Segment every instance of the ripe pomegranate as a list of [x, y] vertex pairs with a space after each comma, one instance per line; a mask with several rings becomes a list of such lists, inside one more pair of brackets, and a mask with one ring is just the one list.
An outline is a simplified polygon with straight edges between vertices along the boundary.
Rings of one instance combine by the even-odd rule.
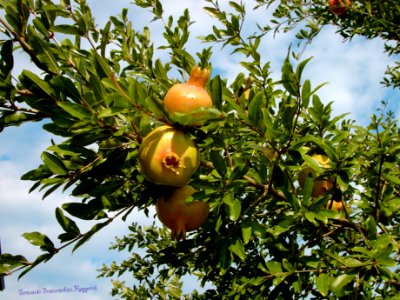
[[[330, 178], [324, 179], [316, 179], [320, 175], [315, 173], [317, 172], [308, 165], [304, 164], [298, 175], [298, 179], [300, 187], [304, 187], [305, 183], [307, 177], [310, 176], [314, 178], [313, 186], [312, 197], [317, 197], [326, 195], [327, 191], [333, 187], [333, 182]], [[330, 168], [330, 161], [328, 157], [324, 155], [318, 155], [312, 155], [312, 158], [324, 168]]]
[[205, 88], [206, 83], [209, 78], [210, 74], [210, 70], [206, 68], [195, 67], [191, 72], [189, 80], [185, 83], [181, 83], [173, 85], [167, 92], [164, 98], [163, 103], [168, 112], [172, 114], [177, 112], [182, 113], [189, 113], [197, 109], [204, 107], [212, 107], [212, 100], [209, 94]]
[[330, 11], [334, 14], [338, 16], [344, 15], [349, 10], [351, 2], [350, 0], [329, 0], [329, 5]]
[[159, 185], [165, 185], [179, 187], [184, 186], [198, 167], [200, 162], [200, 156], [199, 151], [195, 143], [183, 132], [175, 129], [169, 126], [162, 126], [154, 130], [143, 139], [139, 149], [139, 162], [144, 176], [150, 181]]
[[186, 203], [185, 200], [190, 196], [197, 191], [192, 186], [186, 185], [176, 189], [170, 197], [160, 197], [157, 203], [156, 208], [157, 215], [160, 221], [169, 228], [171, 229], [171, 235], [172, 239], [186, 239], [186, 232], [192, 231], [198, 229], [207, 219], [209, 212], [209, 204], [199, 201], [194, 201], [190, 203]]

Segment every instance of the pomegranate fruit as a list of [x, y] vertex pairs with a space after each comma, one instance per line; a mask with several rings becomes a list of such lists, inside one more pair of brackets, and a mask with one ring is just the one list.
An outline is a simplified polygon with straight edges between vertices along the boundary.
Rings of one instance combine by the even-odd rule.
[[[324, 179], [320, 179], [316, 178], [321, 174], [317, 174], [317, 172], [308, 165], [304, 164], [298, 175], [298, 179], [299, 185], [303, 188], [306, 180], [309, 175], [314, 178], [313, 186], [312, 197], [317, 197], [326, 195], [327, 191], [333, 187], [333, 182], [330, 178]], [[324, 168], [330, 168], [330, 161], [328, 157], [323, 155], [317, 155], [313, 155], [312, 158], [314, 160], [321, 166]]]
[[327, 203], [326, 208], [329, 209], [339, 212], [340, 211], [343, 209], [343, 202], [340, 200], [334, 200], [330, 199]]
[[195, 67], [191, 72], [189, 80], [185, 83], [181, 83], [173, 85], [167, 92], [164, 98], [163, 102], [164, 106], [168, 112], [172, 114], [177, 112], [182, 113], [189, 113], [197, 109], [204, 107], [212, 107], [212, 100], [209, 94], [205, 88], [206, 83], [209, 78], [210, 74], [210, 70], [206, 68]]
[[209, 212], [209, 204], [199, 201], [194, 201], [190, 203], [186, 203], [185, 200], [197, 191], [190, 185], [186, 185], [176, 189], [170, 197], [159, 197], [156, 207], [156, 210], [159, 220], [171, 230], [171, 238], [177, 240], [186, 238], [186, 232], [192, 231], [198, 229], [207, 219]]
[[351, 2], [350, 0], [329, 0], [329, 8], [332, 13], [338, 16], [344, 15], [349, 10]]
[[140, 146], [138, 159], [140, 164], [143, 175], [150, 181], [159, 185], [165, 185], [177, 187], [184, 186], [198, 167], [200, 162], [200, 156], [199, 151], [195, 143], [183, 132], [175, 129], [169, 126], [161, 126], [153, 131], [144, 138]]

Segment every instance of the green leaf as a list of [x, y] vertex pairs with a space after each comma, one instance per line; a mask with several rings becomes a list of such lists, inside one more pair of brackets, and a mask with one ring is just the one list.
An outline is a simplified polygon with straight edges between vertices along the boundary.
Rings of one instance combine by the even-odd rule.
[[18, 112], [9, 114], [4, 113], [0, 118], [0, 128], [12, 126], [18, 126], [22, 124], [23, 123], [30, 121], [39, 121], [43, 119], [43, 118], [44, 117], [39, 114], [25, 113], [21, 112]]
[[249, 170], [250, 169], [249, 164], [245, 163], [241, 164], [236, 164], [232, 171], [229, 177], [230, 180], [237, 180], [243, 178], [243, 177]]
[[31, 232], [29, 233], [24, 233], [22, 236], [29, 241], [32, 245], [39, 246], [42, 250], [54, 253], [55, 250], [53, 242], [45, 235], [41, 233], [37, 232]]
[[244, 245], [249, 244], [247, 243], [251, 240], [252, 234], [252, 228], [251, 224], [242, 224], [241, 226], [242, 230], [242, 234]]
[[393, 183], [397, 185], [400, 185], [400, 177], [392, 174], [385, 174], [384, 177]]
[[377, 225], [375, 220], [373, 216], [369, 216], [365, 222], [365, 223], [367, 227], [368, 238], [371, 240], [376, 240], [377, 234]]
[[313, 225], [317, 225], [317, 222], [315, 220], [315, 213], [311, 211], [307, 211], [305, 214], [305, 217], [309, 222], [315, 224]]
[[229, 6], [230, 6], [239, 13], [241, 14], [245, 13], [245, 11], [244, 6], [241, 5], [236, 2], [232, 1], [229, 1]]
[[[222, 120], [225, 116], [220, 111], [215, 108], [205, 107], [194, 110], [189, 113], [183, 113], [175, 112], [169, 116], [170, 120], [181, 125], [186, 126], [199, 126], [208, 125], [210, 122]], [[164, 114], [164, 111], [161, 113]]]
[[288, 91], [290, 95], [294, 96], [297, 98], [299, 96], [299, 92], [298, 81], [297, 81], [294, 73], [292, 64], [290, 62], [289, 57], [287, 57], [284, 62], [283, 66], [282, 67], [282, 77], [281, 82], [284, 88]]
[[236, 221], [240, 217], [241, 211], [241, 204], [240, 200], [234, 198], [234, 196], [233, 192], [226, 192], [223, 198], [223, 202], [228, 206], [229, 210], [229, 219], [232, 221]]
[[270, 261], [266, 263], [267, 267], [269, 270], [271, 274], [272, 274], [282, 273], [283, 272], [281, 263], [276, 261]]
[[226, 162], [224, 158], [221, 154], [221, 151], [211, 151], [210, 154], [210, 159], [213, 164], [214, 167], [220, 176], [223, 178], [227, 175], [227, 169]]
[[224, 275], [228, 269], [230, 265], [231, 261], [230, 251], [229, 251], [227, 242], [224, 242], [219, 248], [219, 255], [218, 266], [220, 269], [220, 275]]
[[40, 67], [43, 69], [47, 69], [54, 74], [60, 74], [60, 69], [58, 63], [58, 61], [55, 56], [53, 52], [53, 47], [51, 47], [49, 42], [44, 39], [34, 28], [34, 27], [28, 24], [28, 34], [30, 41], [33, 46], [36, 53], [36, 56], [41, 65]]
[[292, 216], [287, 216], [277, 225], [273, 228], [271, 228], [272, 234], [276, 237], [277, 237], [281, 234], [287, 231], [293, 226], [295, 222], [295, 218]]
[[53, 89], [50, 84], [43, 80], [38, 76], [32, 72], [27, 70], [24, 70], [21, 76], [25, 77], [35, 84], [38, 87], [51, 98], [55, 98], [54, 95], [55, 94]]
[[348, 284], [354, 280], [355, 275], [343, 274], [341, 274], [335, 278], [331, 279], [330, 286], [330, 290], [338, 297], [342, 297], [344, 294], [344, 287]]
[[301, 82], [301, 77], [304, 69], [306, 65], [312, 58], [311, 56], [310, 58], [309, 58], [305, 60], [300, 62], [296, 69], [295, 75], [298, 82]]
[[6, 41], [5, 41], [1, 48], [0, 53], [0, 59], [1, 65], [0, 63], [1, 72], [5, 79], [12, 71], [14, 65], [13, 52], [13, 44], [12, 40], [8, 40]]
[[344, 265], [345, 265], [350, 268], [355, 268], [365, 266], [370, 264], [370, 262], [362, 262], [359, 260], [352, 257], [346, 257], [348, 258], [344, 258], [343, 261]]
[[79, 235], [80, 233], [80, 231], [78, 227], [75, 222], [71, 219], [65, 216], [61, 208], [56, 208], [55, 215], [56, 213], [56, 218], [61, 227], [63, 228], [65, 232], [74, 234], [75, 235]]
[[44, 194], [43, 193], [42, 199], [44, 199], [54, 192], [55, 191], [60, 187], [61, 187], [64, 182], [64, 179], [60, 178], [53, 178], [58, 181], [54, 182], [52, 182], [48, 184], [43, 185], [41, 189], [41, 190], [45, 187], [52, 186], [48, 188]]
[[264, 100], [264, 92], [258, 92], [253, 98], [250, 103], [248, 109], [248, 117], [250, 121], [253, 125], [258, 126], [258, 123], [262, 115], [261, 113]]
[[63, 175], [63, 176], [68, 174], [68, 171], [66, 167], [60, 158], [59, 158], [55, 155], [48, 152], [44, 151], [41, 156], [41, 158], [45, 165], [50, 171], [54, 173], [54, 174]]
[[63, 209], [70, 214], [75, 217], [85, 220], [90, 220], [107, 217], [106, 216], [106, 214], [102, 211], [103, 207], [101, 201], [97, 200], [99, 199], [95, 199], [90, 201], [86, 204], [84, 203], [74, 203], [76, 202], [65, 203], [62, 205], [62, 209]]
[[98, 186], [90, 192], [90, 195], [97, 197], [100, 197], [110, 195], [119, 189], [124, 185], [125, 181], [126, 180], [115, 180], [107, 182], [106, 182]]
[[237, 114], [240, 119], [245, 120], [247, 119], [247, 117], [242, 107], [235, 102], [234, 100], [229, 97], [225, 99], [226, 100], [232, 108]]
[[43, 23], [39, 17], [32, 19], [32, 22], [34, 26], [42, 35], [47, 36], [49, 35], [49, 31]]
[[311, 93], [311, 82], [308, 80], [307, 80], [303, 83], [301, 95], [302, 99], [301, 106], [306, 109], [308, 107], [310, 99]]
[[330, 284], [330, 278], [328, 274], [322, 273], [316, 278], [316, 285], [319, 292], [323, 297], [326, 297], [328, 295]]
[[103, 78], [111, 78], [112, 76], [112, 80], [116, 80], [115, 76], [112, 71], [108, 62], [96, 52], [94, 52], [93, 55], [94, 59], [93, 62], [99, 77], [102, 79]]
[[53, 78], [52, 78], [50, 82], [51, 83], [53, 87], [57, 87], [59, 92], [63, 94], [63, 95], [72, 99], [73, 101], [78, 102], [82, 99], [80, 93], [72, 80], [66, 77], [62, 76], [57, 76]]
[[216, 8], [212, 7], [204, 7], [203, 10], [213, 18], [218, 18], [221, 13]]
[[61, 25], [56, 25], [52, 27], [52, 31], [67, 34], [80, 36], [83, 35], [83, 34], [78, 27], [71, 25], [63, 24], [59, 24]]
[[28, 263], [27, 259], [23, 256], [19, 255], [13, 255], [6, 253], [0, 255], [0, 278], [2, 276], [1, 275], [5, 275], [9, 272], [18, 267], [26, 265]]
[[222, 110], [222, 90], [221, 79], [219, 75], [217, 75], [212, 79], [210, 84], [211, 86], [211, 96], [213, 104], [218, 110]]
[[72, 116], [77, 118], [81, 120], [88, 119], [90, 119], [92, 117], [92, 113], [85, 107], [79, 104], [70, 102], [59, 102], [58, 104], [61, 108], [67, 112]]
[[149, 111], [162, 118], [165, 118], [167, 114], [166, 113], [163, 105], [161, 100], [153, 96], [149, 96], [145, 99], [145, 103], [146, 107]]
[[130, 97], [129, 98], [133, 103], [134, 104], [138, 103], [140, 105], [144, 105], [145, 103], [145, 99], [149, 96], [143, 84], [139, 82], [133, 78], [128, 78], [128, 93]]
[[312, 192], [313, 192], [314, 180], [313, 176], [308, 176], [311, 174], [307, 174], [306, 181], [305, 179], [303, 190], [303, 202], [304, 206], [308, 207], [310, 203]]
[[282, 261], [282, 265], [285, 270], [289, 272], [293, 272], [294, 271], [294, 267], [292, 263], [286, 258], [285, 257]]
[[246, 255], [244, 246], [240, 240], [238, 239], [236, 239], [230, 244], [229, 249], [229, 250], [242, 260], [244, 261], [246, 259]]

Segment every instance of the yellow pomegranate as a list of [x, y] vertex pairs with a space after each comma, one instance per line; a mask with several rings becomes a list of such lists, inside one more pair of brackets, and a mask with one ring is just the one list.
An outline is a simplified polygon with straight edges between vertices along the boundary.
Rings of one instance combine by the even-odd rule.
[[207, 219], [209, 212], [209, 204], [199, 201], [194, 201], [190, 203], [186, 203], [185, 200], [197, 191], [189, 185], [184, 186], [176, 189], [169, 198], [160, 197], [157, 203], [156, 208], [157, 215], [160, 221], [170, 229], [171, 229], [171, 235], [172, 239], [186, 239], [186, 232], [192, 231], [198, 229]]
[[212, 107], [212, 100], [209, 94], [205, 88], [206, 83], [209, 78], [210, 74], [210, 70], [206, 68], [195, 67], [191, 72], [189, 80], [185, 83], [181, 83], [173, 85], [167, 92], [164, 98], [163, 102], [164, 106], [168, 112], [172, 114], [177, 112], [182, 113], [189, 113], [197, 109], [204, 107]]
[[139, 161], [143, 175], [150, 181], [159, 185], [165, 185], [177, 187], [184, 186], [199, 166], [200, 160], [200, 156], [199, 151], [195, 143], [183, 132], [175, 129], [169, 126], [162, 126], [154, 130], [143, 139], [139, 149]]
[[[316, 171], [306, 164], [304, 164], [298, 175], [298, 179], [299, 185], [303, 188], [306, 180], [309, 175], [314, 178], [313, 186], [312, 197], [317, 197], [326, 195], [327, 191], [333, 187], [333, 182], [331, 178], [323, 179], [316, 179], [321, 174], [317, 174]], [[324, 155], [317, 154], [312, 156], [312, 157], [321, 167], [326, 168], [330, 168], [330, 161], [328, 157]]]

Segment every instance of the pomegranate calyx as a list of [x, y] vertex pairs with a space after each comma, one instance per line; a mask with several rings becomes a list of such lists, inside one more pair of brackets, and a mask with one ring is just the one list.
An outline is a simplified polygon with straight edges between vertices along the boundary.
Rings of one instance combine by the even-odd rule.
[[189, 80], [186, 82], [190, 85], [192, 85], [204, 88], [210, 76], [210, 70], [206, 68], [203, 69], [203, 68], [197, 66], [196, 68], [195, 66], [191, 72]]
[[172, 171], [178, 175], [180, 174], [179, 168], [185, 168], [185, 167], [182, 161], [178, 155], [176, 153], [172, 152], [167, 155], [164, 158], [162, 162], [164, 167], [171, 170]]
[[181, 240], [186, 240], [186, 226], [182, 220], [178, 219], [175, 224], [175, 226], [171, 231], [171, 238], [178, 241]]

